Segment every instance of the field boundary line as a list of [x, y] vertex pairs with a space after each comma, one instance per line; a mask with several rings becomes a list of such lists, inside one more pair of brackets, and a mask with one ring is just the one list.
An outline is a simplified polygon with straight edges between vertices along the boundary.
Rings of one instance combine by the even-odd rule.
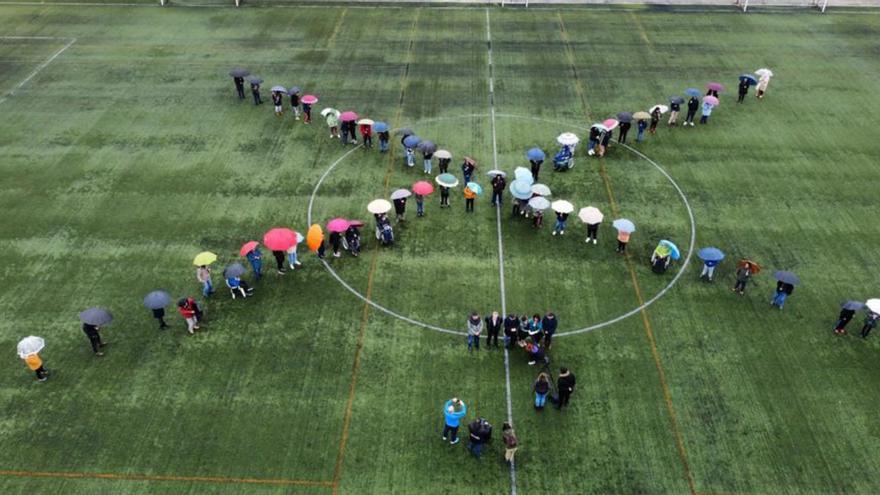
[[0, 97], [0, 104], [4, 103], [38, 74], [75, 43], [77, 42], [77, 38], [55, 38], [33, 37], [9, 37], [5, 36], [1, 39], [67, 39], [71, 40], [40, 64], [24, 79], [20, 82], [12, 89]]
[[139, 481], [201, 482], [208, 483], [241, 484], [282, 485], [317, 486], [329, 488], [333, 488], [333, 482], [328, 480], [310, 480], [302, 479], [234, 477], [212, 476], [155, 475], [132, 473], [66, 472], [15, 470], [0, 470], [0, 476], [7, 477], [36, 478], [85, 479], [97, 479]]

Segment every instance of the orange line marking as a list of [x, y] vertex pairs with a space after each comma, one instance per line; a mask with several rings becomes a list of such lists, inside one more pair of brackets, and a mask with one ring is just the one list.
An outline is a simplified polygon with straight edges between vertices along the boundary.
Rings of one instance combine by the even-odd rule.
[[288, 485], [332, 487], [334, 482], [325, 480], [288, 479], [282, 478], [277, 479], [265, 478], [204, 476], [155, 475], [134, 473], [108, 473], [86, 472], [61, 472], [14, 470], [0, 470], [0, 476], [31, 478], [94, 479], [141, 481], [164, 481], [242, 484]]

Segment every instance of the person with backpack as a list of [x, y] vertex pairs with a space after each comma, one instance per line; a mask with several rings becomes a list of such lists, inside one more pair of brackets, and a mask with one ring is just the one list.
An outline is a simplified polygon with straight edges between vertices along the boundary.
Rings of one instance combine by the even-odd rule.
[[535, 395], [534, 408], [539, 411], [543, 410], [550, 390], [549, 376], [545, 372], [541, 372], [538, 376], [537, 380], [534, 383], [533, 388]]
[[570, 397], [575, 388], [576, 382], [575, 375], [569, 371], [566, 367], [561, 367], [557, 382], [558, 398], [557, 405], [557, 409], [561, 411], [563, 407], [569, 404]]
[[514, 463], [514, 457], [518, 447], [518, 440], [511, 424], [507, 422], [504, 422], [502, 428], [502, 438], [505, 445], [505, 452], [504, 457], [509, 466]]
[[466, 416], [467, 410], [466, 404], [458, 398], [454, 397], [444, 404], [443, 413], [444, 411], [444, 427], [442, 437], [444, 441], [449, 440], [450, 446], [459, 443], [458, 432], [461, 419]]

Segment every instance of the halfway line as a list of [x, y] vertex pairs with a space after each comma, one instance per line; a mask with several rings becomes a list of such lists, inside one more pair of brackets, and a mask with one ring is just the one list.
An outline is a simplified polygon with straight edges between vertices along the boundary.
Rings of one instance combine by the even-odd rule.
[[[6, 101], [9, 97], [14, 96], [15, 92], [20, 89], [32, 79], [47, 66], [77, 41], [77, 39], [73, 38], [64, 46], [53, 54], [52, 56], [42, 63], [14, 88], [4, 95], [0, 100], [0, 104]], [[4, 37], [8, 39], [17, 39], [19, 38]]]

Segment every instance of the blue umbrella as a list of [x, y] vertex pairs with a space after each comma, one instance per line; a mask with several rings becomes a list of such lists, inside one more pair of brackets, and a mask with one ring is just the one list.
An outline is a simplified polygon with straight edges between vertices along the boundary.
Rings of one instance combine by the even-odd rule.
[[535, 161], [544, 161], [546, 156], [544, 151], [539, 148], [535, 147], [527, 151], [526, 155], [528, 160]]
[[635, 232], [636, 228], [633, 222], [624, 218], [615, 220], [612, 224], [612, 226], [619, 231], [626, 232]]
[[387, 132], [388, 130], [388, 124], [384, 122], [378, 121], [373, 123], [373, 130], [376, 132]]
[[788, 271], [778, 271], [774, 273], [774, 278], [779, 281], [792, 285], [799, 285], [800, 281], [799, 277], [793, 273]]
[[633, 116], [631, 112], [619, 112], [617, 115], [617, 120], [621, 123], [628, 123], [632, 122]]
[[759, 82], [758, 81], [757, 79], [754, 75], [750, 74], [742, 74], [739, 78], [740, 81], [747, 80], [750, 86], [755, 85]]
[[475, 182], [468, 182], [466, 185], [467, 188], [471, 190], [474, 194], [481, 195], [482, 193], [482, 189], [480, 185]]
[[659, 244], [665, 246], [670, 249], [672, 260], [676, 260], [680, 259], [680, 253], [679, 249], [675, 244], [670, 241], [666, 240], [661, 240]]
[[523, 200], [527, 200], [531, 198], [532, 194], [531, 189], [531, 184], [520, 180], [514, 180], [509, 187], [511, 193], [515, 198]]
[[851, 300], [841, 304], [841, 308], [851, 310], [858, 310], [862, 309], [865, 305], [863, 302]]
[[699, 89], [695, 88], [687, 88], [684, 92], [687, 96], [698, 97], [702, 95], [701, 91]]
[[166, 307], [170, 303], [172, 299], [170, 295], [164, 291], [158, 290], [149, 293], [145, 297], [143, 302], [145, 306], [149, 309], [157, 309]]
[[405, 138], [403, 142], [404, 146], [408, 147], [409, 148], [413, 148], [417, 146], [421, 141], [421, 138], [415, 135], [410, 135]]
[[724, 259], [725, 255], [720, 249], [713, 247], [707, 247], [699, 250], [698, 255], [699, 258], [704, 261], [720, 261]]

